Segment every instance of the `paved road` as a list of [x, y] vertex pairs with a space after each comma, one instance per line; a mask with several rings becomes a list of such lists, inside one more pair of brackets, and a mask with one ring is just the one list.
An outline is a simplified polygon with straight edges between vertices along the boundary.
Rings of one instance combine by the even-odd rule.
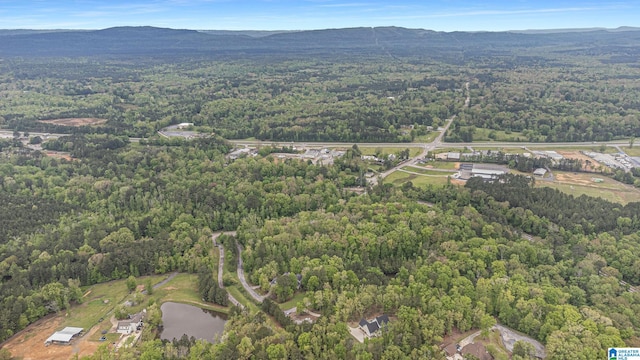
[[535, 349], [535, 353], [536, 357], [543, 359], [546, 357], [546, 352], [545, 348], [541, 343], [534, 339], [528, 336], [520, 334], [509, 328], [499, 324], [497, 324], [491, 329], [500, 331], [501, 337], [504, 344], [508, 351], [513, 352], [513, 347], [516, 341], [524, 341], [529, 343], [533, 345]]
[[[577, 147], [599, 145], [604, 145], [609, 147], [624, 146], [628, 146], [629, 140], [617, 140], [606, 142], [573, 142], [551, 143], [527, 142], [490, 142], [452, 143], [445, 143], [440, 141], [434, 144], [435, 141], [430, 143], [365, 143], [343, 142], [302, 142], [280, 141], [240, 140], [227, 140], [232, 144], [248, 146], [263, 146], [267, 145], [286, 146], [294, 146], [300, 148], [346, 147], [350, 147], [355, 144], [361, 147], [375, 147], [398, 148], [419, 147], [423, 149], [427, 147], [438, 148], [456, 148], [473, 146], [481, 148], [486, 147], [543, 147], [547, 148], [554, 147], [558, 148], [567, 147]], [[13, 137], [13, 131], [4, 130], [0, 130], [0, 137]], [[71, 135], [69, 134], [57, 134], [49, 134], [48, 139]], [[34, 132], [29, 132], [31, 136], [44, 136], [44, 133]], [[130, 137], [130, 142], [137, 142], [142, 139]]]
[[257, 302], [262, 303], [266, 297], [259, 294], [247, 283], [245, 276], [242, 259], [241, 252], [242, 254], [242, 247], [238, 242], [237, 246], [238, 250], [238, 262], [237, 273], [241, 283], [245, 289]]
[[[523, 341], [531, 343], [534, 346], [537, 357], [543, 359], [546, 357], [546, 351], [544, 346], [536, 340], [528, 336], [520, 334], [509, 328], [499, 324], [497, 324], [490, 329], [499, 331], [501, 338], [506, 349], [511, 352], [513, 351], [513, 347], [516, 341]], [[476, 337], [480, 335], [481, 331], [478, 331], [457, 342], [463, 348], [468, 345], [474, 343]]]
[[344, 142], [302, 142], [278, 141], [241, 140], [228, 140], [230, 143], [241, 146], [263, 146], [267, 145], [286, 146], [293, 146], [297, 148], [317, 148], [340, 147], [351, 147], [355, 144], [361, 147], [409, 148], [414, 147], [424, 148], [431, 145], [435, 148], [458, 148], [471, 146], [475, 148], [496, 147], [520, 147], [524, 146], [536, 148], [536, 147], [551, 148], [555, 147], [559, 148], [564, 147], [584, 147], [598, 145], [604, 145], [609, 147], [622, 146], [628, 146], [629, 141], [621, 140], [616, 140], [608, 142], [565, 142], [551, 143], [529, 142], [499, 142], [495, 141], [450, 143], [440, 142], [436, 144], [432, 143], [366, 143]]
[[[416, 164], [420, 160], [425, 158], [429, 151], [433, 150], [442, 143], [443, 138], [456, 116], [455, 115], [448, 119], [445, 126], [440, 133], [431, 143], [423, 144], [423, 151], [418, 155], [408, 160], [402, 162], [396, 166], [392, 168], [381, 173], [379, 177], [383, 179], [388, 176], [395, 171], [400, 170], [406, 166], [411, 166]], [[376, 185], [378, 180], [377, 177], [371, 178], [371, 185]]]
[[[228, 232], [214, 232], [212, 235], [212, 241], [214, 246], [218, 247], [219, 251], [218, 277], [218, 284], [220, 288], [224, 289], [223, 279], [224, 259], [224, 247], [219, 245], [217, 242], [218, 237], [223, 234], [232, 236], [236, 236], [236, 231], [230, 231]], [[231, 303], [242, 308], [245, 308], [242, 304], [229, 293], [228, 294], [228, 298]]]

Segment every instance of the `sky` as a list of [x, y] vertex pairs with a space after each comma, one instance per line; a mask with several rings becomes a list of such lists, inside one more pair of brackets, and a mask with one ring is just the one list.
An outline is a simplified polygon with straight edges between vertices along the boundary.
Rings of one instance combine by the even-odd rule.
[[640, 26], [640, 0], [600, 1], [498, 0], [472, 1], [438, 0], [206, 0], [0, 0], [0, 29], [100, 29], [117, 26], [153, 26], [180, 29], [211, 30], [302, 30], [351, 27], [395, 26], [443, 31], [494, 31], [540, 29], [588, 28], [595, 27], [615, 28], [621, 26]]

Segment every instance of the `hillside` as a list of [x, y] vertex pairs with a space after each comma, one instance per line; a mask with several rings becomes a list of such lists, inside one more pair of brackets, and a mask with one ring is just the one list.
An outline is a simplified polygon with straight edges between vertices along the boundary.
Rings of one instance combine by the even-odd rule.
[[421, 56], [454, 58], [462, 56], [521, 54], [525, 52], [569, 50], [573, 52], [600, 54], [623, 51], [628, 55], [637, 54], [640, 42], [640, 32], [625, 28], [616, 31], [598, 30], [580, 32], [574, 31], [546, 33], [486, 32], [438, 32], [420, 29], [411, 29], [391, 27], [334, 29], [293, 32], [204, 32], [148, 27], [118, 27], [101, 30], [91, 31], [2, 31], [0, 38], [0, 56], [74, 56], [139, 55], [174, 56], [178, 50], [181, 55], [203, 55], [212, 56], [314, 53], [341, 53], [346, 54], [369, 53], [387, 54], [393, 56]]

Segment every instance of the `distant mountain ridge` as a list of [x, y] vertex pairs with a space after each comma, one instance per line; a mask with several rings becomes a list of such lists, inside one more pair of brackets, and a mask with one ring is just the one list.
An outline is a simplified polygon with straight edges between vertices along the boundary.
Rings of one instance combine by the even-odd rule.
[[511, 30], [508, 32], [527, 34], [550, 34], [557, 33], [580, 32], [602, 31], [613, 32], [636, 31], [640, 31], [640, 28], [636, 27], [623, 26], [616, 28], [604, 28], [600, 27], [592, 28], [576, 28], [554, 29], [542, 29], [520, 30]]
[[355, 55], [422, 56], [452, 58], [463, 56], [491, 56], [511, 54], [522, 55], [533, 55], [538, 48], [548, 51], [568, 50], [595, 54], [621, 54], [627, 56], [636, 56], [640, 50], [640, 28], [565, 30], [511, 32], [439, 32], [421, 29], [410, 29], [399, 27], [367, 27], [302, 31], [263, 32], [241, 31], [202, 31], [141, 26], [137, 27], [117, 27], [98, 30], [50, 30], [0, 30], [0, 57], [29, 56], [195, 56], [246, 56], [323, 54], [328, 55]]

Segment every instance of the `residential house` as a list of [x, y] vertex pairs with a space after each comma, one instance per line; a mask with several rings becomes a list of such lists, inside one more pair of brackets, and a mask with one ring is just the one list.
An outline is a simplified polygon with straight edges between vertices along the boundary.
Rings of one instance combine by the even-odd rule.
[[130, 334], [134, 332], [139, 329], [142, 325], [143, 321], [144, 309], [143, 312], [138, 313], [134, 315], [130, 315], [129, 319], [118, 322], [117, 329], [117, 333], [126, 334]]
[[379, 330], [387, 326], [389, 319], [387, 315], [384, 314], [375, 318], [370, 321], [365, 320], [364, 318], [359, 322], [359, 326], [366, 336], [369, 337], [377, 336], [379, 334]]

